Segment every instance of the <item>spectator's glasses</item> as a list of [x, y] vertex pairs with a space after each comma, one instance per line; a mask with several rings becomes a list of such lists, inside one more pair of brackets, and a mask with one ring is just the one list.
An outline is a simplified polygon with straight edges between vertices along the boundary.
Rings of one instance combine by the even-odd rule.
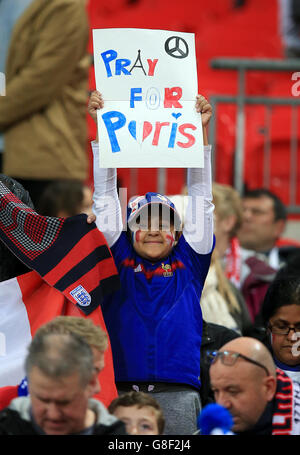
[[248, 362], [249, 362], [264, 369], [268, 377], [270, 374], [267, 368], [262, 364], [244, 355], [237, 352], [231, 351], [211, 351], [213, 352], [209, 352], [207, 356], [210, 361], [210, 365], [216, 362], [219, 357], [221, 361], [224, 365], [229, 366], [233, 366], [239, 358], [241, 358]]
[[284, 335], [289, 335], [289, 334], [292, 329], [296, 334], [296, 332], [300, 332], [300, 324], [296, 324], [293, 328], [293, 326], [289, 326], [285, 324], [279, 323], [275, 323], [272, 325], [273, 324], [268, 324], [268, 328], [273, 334]]

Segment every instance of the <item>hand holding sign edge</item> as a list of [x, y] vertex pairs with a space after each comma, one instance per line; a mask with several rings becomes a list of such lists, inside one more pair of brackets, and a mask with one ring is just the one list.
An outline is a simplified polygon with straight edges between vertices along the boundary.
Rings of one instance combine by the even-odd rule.
[[[96, 91], [93, 91], [89, 99], [88, 106], [88, 112], [91, 117], [97, 125], [97, 111], [98, 109], [102, 109], [104, 106], [104, 102], [102, 96], [102, 95], [99, 91], [95, 90]], [[97, 130], [97, 133], [96, 140], [94, 141], [98, 142], [98, 128]]]
[[207, 129], [210, 119], [212, 115], [212, 107], [208, 102], [206, 98], [200, 94], [199, 93], [196, 97], [196, 111], [200, 113], [201, 113], [202, 122], [203, 134], [203, 143], [204, 145], [208, 145]]

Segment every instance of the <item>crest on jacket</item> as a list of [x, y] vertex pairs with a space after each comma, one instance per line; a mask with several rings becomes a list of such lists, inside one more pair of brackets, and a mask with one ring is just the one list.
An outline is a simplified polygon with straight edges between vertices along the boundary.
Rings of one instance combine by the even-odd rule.
[[172, 268], [170, 264], [165, 264], [163, 262], [161, 266], [164, 271], [163, 276], [168, 277], [173, 276], [173, 273]]

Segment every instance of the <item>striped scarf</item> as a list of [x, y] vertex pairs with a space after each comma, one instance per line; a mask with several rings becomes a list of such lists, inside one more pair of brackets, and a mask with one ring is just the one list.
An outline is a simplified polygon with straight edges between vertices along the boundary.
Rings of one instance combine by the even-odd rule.
[[59, 291], [87, 315], [94, 311], [101, 303], [105, 295], [117, 291], [120, 285], [118, 273], [109, 248], [103, 235], [96, 227], [95, 223], [90, 224], [86, 223], [86, 215], [82, 214], [67, 218], [58, 218], [42, 216], [38, 214], [19, 200], [5, 185], [0, 182], [0, 238], [5, 244], [25, 265], [34, 270], [51, 286]]
[[272, 435], [300, 435], [300, 385], [298, 382], [294, 382], [281, 370], [277, 368], [276, 372], [277, 374], [277, 388], [274, 401], [272, 425]]

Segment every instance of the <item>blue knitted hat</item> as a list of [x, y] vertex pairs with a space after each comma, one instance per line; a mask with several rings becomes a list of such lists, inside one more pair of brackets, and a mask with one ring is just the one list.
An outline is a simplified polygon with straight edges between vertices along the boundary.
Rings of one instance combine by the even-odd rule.
[[141, 213], [149, 209], [150, 205], [159, 204], [163, 207], [167, 208], [174, 213], [174, 224], [175, 230], [181, 230], [181, 219], [179, 214], [175, 206], [170, 199], [165, 196], [155, 192], [148, 192], [143, 196], [136, 197], [136, 198], [129, 202], [127, 209], [127, 220], [129, 228], [133, 225], [134, 222]]

